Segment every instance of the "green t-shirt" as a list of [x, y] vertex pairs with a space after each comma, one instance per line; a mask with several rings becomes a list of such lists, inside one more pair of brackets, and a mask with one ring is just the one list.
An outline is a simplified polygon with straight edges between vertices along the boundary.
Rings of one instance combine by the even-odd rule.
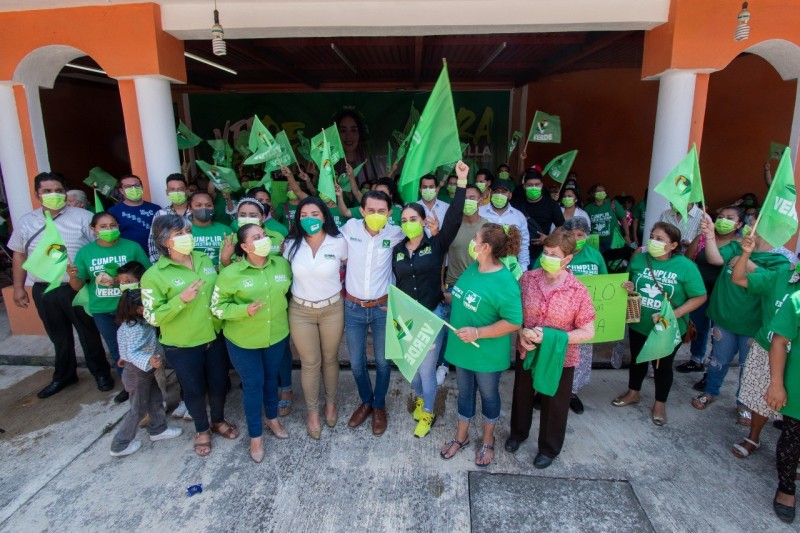
[[585, 206], [584, 209], [590, 217], [591, 221], [591, 233], [599, 235], [602, 243], [610, 243], [611, 241], [614, 228], [619, 226], [619, 220], [626, 218], [625, 210], [619, 205], [615, 203], [613, 207], [609, 200], [606, 200], [599, 206], [593, 202]]
[[788, 349], [786, 364], [784, 371], [784, 385], [787, 395], [787, 403], [780, 413], [800, 420], [800, 349], [796, 349], [800, 344], [800, 293], [796, 292], [789, 297], [775, 317], [772, 323], [772, 328], [775, 333], [789, 339], [790, 343]]
[[637, 219], [638, 221], [638, 229], [637, 227], [638, 236], [641, 241], [645, 241], [645, 237], [644, 233], [645, 227], [645, 217], [646, 201], [641, 201], [636, 204], [632, 213], [632, 218]]
[[[662, 261], [652, 258], [649, 253], [644, 252], [632, 257], [629, 267], [629, 279], [634, 283], [635, 289], [642, 297], [641, 308], [642, 315], [639, 323], [631, 323], [629, 328], [643, 335], [648, 335], [654, 326], [652, 315], [661, 312], [664, 296], [656, 284], [647, 263], [648, 257], [655, 271], [656, 279], [669, 297], [674, 308], [681, 306], [690, 298], [706, 294], [706, 290], [701, 276], [695, 264], [683, 255], [674, 255], [669, 259]], [[687, 318], [680, 318], [678, 322], [681, 334], [685, 333], [687, 322]]]
[[[591, 275], [608, 274], [606, 263], [599, 251], [590, 246], [585, 245], [581, 252], [575, 254], [568, 267], [576, 276], [587, 275]], [[541, 268], [541, 256], [536, 259], [532, 269]]]
[[[393, 205], [392, 210], [387, 223], [388, 225], [400, 227], [401, 226], [402, 210], [401, 206]], [[351, 209], [351, 218], [358, 219], [363, 219], [359, 208], [358, 207]]]
[[226, 210], [227, 208], [227, 202], [222, 193], [218, 192], [213, 199], [214, 216], [214, 220], [224, 225], [230, 224], [231, 220], [231, 215], [228, 214]]
[[[520, 287], [514, 276], [506, 267], [491, 273], [483, 273], [479, 272], [477, 263], [472, 263], [457, 280], [452, 292], [451, 325], [457, 329], [463, 327], [481, 327], [491, 325], [503, 319], [515, 325], [521, 325], [523, 320]], [[450, 330], [446, 352], [446, 360], [458, 367], [477, 372], [497, 372], [507, 370], [510, 365], [511, 342], [510, 335], [494, 338], [481, 338], [476, 341], [480, 348], [463, 342]]]
[[263, 226], [266, 232], [268, 231], [279, 234], [285, 238], [289, 232], [287, 228], [277, 220], [273, 218], [269, 218], [264, 222]]
[[87, 244], [80, 249], [76, 255], [74, 263], [77, 268], [77, 278], [88, 282], [88, 309], [92, 314], [103, 313], [115, 313], [121, 292], [118, 286], [110, 287], [95, 284], [96, 277], [105, 270], [106, 266], [113, 263], [118, 267], [123, 265], [130, 261], [136, 261], [140, 263], [146, 268], [150, 267], [150, 260], [139, 244], [121, 237], [113, 246], [107, 247], [101, 245], [96, 241]]
[[212, 224], [204, 227], [192, 224], [192, 232], [195, 242], [195, 249], [207, 254], [216, 268], [219, 263], [219, 252], [223, 243], [224, 237], [233, 233], [231, 228], [218, 222], [212, 222]]
[[[734, 258], [741, 255], [742, 249], [740, 242], [733, 241], [719, 249], [724, 265], [711, 293], [707, 316], [717, 325], [737, 335], [754, 336], [762, 324], [762, 310], [761, 299], [750, 296], [745, 289], [733, 283], [731, 278], [733, 267], [727, 264]], [[783, 269], [787, 270], [791, 267], [788, 259], [782, 255], [775, 253], [754, 251], [749, 259], [759, 267], [771, 270]]]
[[748, 286], [746, 294], [761, 297], [761, 326], [755, 335], [755, 340], [764, 350], [769, 350], [772, 337], [772, 323], [775, 316], [789, 296], [800, 288], [800, 276], [793, 270], [770, 270], [758, 268], [755, 272], [747, 275]]

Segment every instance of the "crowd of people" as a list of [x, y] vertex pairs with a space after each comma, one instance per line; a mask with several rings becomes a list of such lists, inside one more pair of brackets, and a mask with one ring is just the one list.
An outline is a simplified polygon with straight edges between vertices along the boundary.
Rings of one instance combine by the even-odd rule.
[[[351, 429], [370, 422], [373, 435], [386, 433], [390, 418], [385, 408], [392, 364], [385, 351], [388, 289], [392, 284], [456, 329], [439, 332], [413, 378], [415, 437], [426, 438], [435, 422], [435, 393], [453, 367], [458, 394], [455, 434], [438, 452], [446, 461], [468, 446], [478, 393], [481, 398], [482, 432], [474, 461], [482, 469], [493, 463], [496, 451], [495, 430], [501, 416], [500, 375], [514, 364], [514, 384], [507, 451], [513, 454], [529, 436], [534, 409], [541, 410], [535, 468], [547, 468], [563, 449], [569, 412], [583, 413], [579, 392], [590, 383], [595, 310], [587, 290], [577, 277], [628, 271], [627, 290], [641, 295], [641, 320], [629, 326], [631, 360], [627, 391], [610, 401], [619, 408], [638, 403], [647, 372], [654, 375], [655, 395], [651, 418], [656, 426], [665, 426], [673, 372], [705, 372], [690, 403], [700, 412], [713, 407], [731, 363], [739, 356], [737, 419], [750, 433], [731, 446], [732, 455], [743, 460], [761, 448], [761, 432], [771, 417], [783, 424], [776, 455], [779, 481], [773, 509], [784, 522], [794, 519], [795, 472], [800, 454], [800, 394], [795, 347], [800, 346], [800, 281], [793, 252], [773, 248], [752, 231], [758, 206], [752, 194], [718, 210], [714, 219], [695, 204], [684, 217], [672, 207], [649, 229], [644, 224], [646, 201], [623, 195], [610, 199], [604, 184], [592, 184], [584, 198], [574, 172], [557, 188], [546, 190], [541, 169], [533, 165], [516, 181], [507, 166], [473, 171], [458, 161], [451, 176], [424, 176], [419, 183], [419, 201], [401, 205], [395, 179], [355, 175], [349, 162], [344, 164], [350, 187], [336, 186], [336, 199], [319, 194], [313, 169], [282, 169], [273, 178], [287, 183], [286, 201], [274, 206], [270, 189], [242, 174], [243, 192], [237, 195], [175, 173], [165, 178], [168, 207], [144, 201], [144, 185], [136, 175], [120, 177], [116, 204], [93, 215], [59, 174], [43, 173], [34, 178], [35, 195], [42, 206], [19, 218], [8, 245], [13, 251], [14, 303], [25, 308], [32, 301], [57, 352], [52, 382], [37, 395], [44, 399], [77, 382], [73, 326], [77, 331], [88, 368], [101, 391], [112, 391], [116, 374], [124, 387], [114, 398], [131, 406], [112, 442], [110, 454], [118, 458], [138, 451], [137, 428], [144, 427], [153, 441], [178, 437], [181, 428], [167, 426], [162, 375], [166, 365], [175, 370], [182, 400], [171, 416], [194, 421], [194, 453], [209, 456], [216, 438], [238, 439], [241, 431], [225, 414], [232, 366], [240, 377], [250, 456], [257, 464], [264, 459], [264, 423], [276, 439], [290, 438], [280, 419], [293, 411], [291, 344], [300, 360], [307, 435], [316, 440], [338, 423], [339, 347], [344, 336], [360, 402], [346, 423]], [[48, 291], [48, 283], [26, 272], [22, 265], [41, 239], [48, 212], [66, 245], [70, 263], [60, 286]], [[684, 342], [691, 342], [691, 360], [673, 367], [676, 350], [654, 364], [636, 361], [666, 302], [672, 305]], [[367, 333], [371, 333], [375, 378], [367, 370]], [[89, 292], [86, 306], [73, 305], [77, 292]]]

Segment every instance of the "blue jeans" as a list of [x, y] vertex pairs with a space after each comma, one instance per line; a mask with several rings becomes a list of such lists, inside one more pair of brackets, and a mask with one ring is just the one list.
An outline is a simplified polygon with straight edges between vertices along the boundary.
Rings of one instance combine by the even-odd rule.
[[710, 300], [710, 297], [706, 302], [697, 309], [690, 313], [690, 318], [697, 330], [697, 337], [692, 341], [690, 346], [691, 360], [698, 364], [703, 364], [706, 358], [706, 355], [710, 330], [710, 320], [706, 315]]
[[93, 317], [97, 328], [109, 349], [114, 362], [114, 366], [119, 376], [122, 376], [123, 368], [117, 365], [119, 358], [119, 352], [117, 340], [117, 334], [118, 326], [115, 321], [115, 313], [94, 313]]
[[501, 401], [499, 393], [499, 384], [501, 372], [491, 372], [487, 373], [475, 372], [463, 368], [457, 367], [456, 372], [456, 381], [458, 389], [458, 399], [457, 404], [459, 421], [468, 422], [476, 415], [476, 386], [480, 393], [484, 423], [489, 424], [495, 424], [499, 418], [501, 407]]
[[287, 337], [287, 340], [284, 354], [281, 360], [278, 377], [279, 388], [279, 392], [291, 392], [292, 388], [292, 354], [290, 344]]
[[[412, 381], [413, 388], [417, 397], [422, 397], [424, 401], [424, 410], [429, 413], [433, 412], [437, 388], [436, 371], [442, 340], [445, 336], [446, 327], [443, 326], [434, 341], [434, 343], [429, 351], [426, 355]], [[443, 305], [440, 304], [433, 312], [439, 317], [445, 319]]]
[[[739, 354], [739, 382], [742, 374], [752, 338], [747, 336], [734, 334], [715, 324], [712, 333], [712, 350], [707, 372], [707, 380], [705, 392], [714, 397], [718, 396], [722, 384], [730, 365], [737, 353]], [[739, 390], [737, 385], [737, 399]], [[717, 339], [717, 330], [720, 335]]]
[[[356, 382], [361, 402], [376, 409], [385, 409], [385, 398], [389, 385], [391, 373], [390, 363], [385, 358], [385, 335], [386, 311], [378, 307], [365, 308], [345, 299], [345, 333], [350, 357], [351, 369]], [[368, 329], [372, 330], [373, 348], [376, 366], [376, 382], [374, 390], [366, 366], [366, 342]]]
[[231, 361], [242, 380], [243, 392], [243, 403], [248, 429], [249, 437], [254, 438], [260, 437], [263, 431], [262, 413], [265, 409], [267, 419], [272, 420], [278, 418], [278, 375], [281, 361], [284, 356], [289, 336], [269, 347], [257, 349], [249, 349], [241, 348], [226, 338], [226, 342]]

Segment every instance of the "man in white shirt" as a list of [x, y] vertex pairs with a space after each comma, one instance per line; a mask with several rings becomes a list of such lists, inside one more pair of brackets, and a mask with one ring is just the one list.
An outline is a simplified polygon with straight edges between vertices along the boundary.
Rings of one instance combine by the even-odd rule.
[[492, 185], [490, 203], [479, 208], [478, 214], [489, 222], [504, 225], [515, 226], [520, 230], [522, 238], [518, 261], [522, 270], [527, 272], [530, 262], [530, 252], [529, 248], [530, 240], [527, 221], [524, 214], [510, 205], [509, 201], [511, 197], [511, 187], [509, 182], [505, 180], [495, 180]]
[[24, 286], [31, 286], [31, 294], [38, 314], [55, 349], [55, 367], [51, 383], [36, 395], [43, 400], [78, 382], [73, 326], [77, 332], [85, 355], [86, 364], [96, 381], [99, 391], [110, 391], [114, 385], [104, 347], [94, 322], [81, 307], [73, 307], [72, 301], [76, 294], [68, 283], [69, 276], [65, 274], [59, 287], [47, 292], [48, 283], [23, 269], [22, 265], [37, 246], [43, 237], [46, 219], [45, 212], [49, 212], [58, 231], [65, 244], [71, 265], [79, 249], [96, 238], [89, 226], [93, 215], [85, 209], [65, 205], [66, 199], [64, 179], [61, 175], [45, 172], [35, 176], [34, 183], [36, 198], [43, 206], [26, 214], [20, 219], [11, 236], [8, 245], [13, 250], [13, 270], [14, 302], [17, 307], [26, 308], [31, 304]]
[[[391, 365], [385, 358], [384, 350], [388, 285], [394, 282], [392, 270], [392, 250], [404, 237], [400, 227], [386, 225], [391, 209], [391, 201], [385, 193], [372, 190], [362, 196], [360, 212], [364, 219], [351, 219], [340, 229], [347, 243], [348, 261], [346, 271], [345, 331], [352, 371], [362, 403], [351, 416], [347, 426], [354, 428], [362, 424], [372, 414], [372, 433], [377, 436], [384, 433], [387, 425], [385, 398], [390, 381]], [[373, 348], [376, 366], [376, 382], [373, 388], [366, 366], [366, 341], [368, 328], [372, 330]]]
[[683, 216], [672, 208], [672, 206], [661, 214], [659, 221], [669, 223], [677, 227], [681, 234], [681, 251], [685, 251], [692, 241], [701, 234], [700, 224], [705, 216], [704, 212], [695, 204], [689, 204], [687, 207], [687, 219], [684, 224]]
[[[434, 175], [425, 175], [420, 180], [419, 189], [421, 200], [416, 203], [422, 206], [425, 212], [426, 217], [430, 218], [433, 211], [438, 221], [438, 229], [440, 229], [449, 206], [447, 202], [437, 199], [438, 191]], [[430, 231], [426, 225], [425, 230], [426, 235], [430, 238]]]

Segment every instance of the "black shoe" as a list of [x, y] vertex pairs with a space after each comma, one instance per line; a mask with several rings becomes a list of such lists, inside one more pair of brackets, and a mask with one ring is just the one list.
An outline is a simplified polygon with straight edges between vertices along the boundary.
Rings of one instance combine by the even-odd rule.
[[570, 400], [569, 404], [570, 408], [575, 414], [579, 415], [583, 413], [584, 409], [582, 402], [577, 395], [573, 394]]
[[518, 440], [510, 436], [506, 441], [504, 446], [506, 451], [510, 453], [516, 452], [523, 441]]
[[53, 381], [46, 387], [36, 394], [38, 398], [43, 399], [47, 398], [59, 392], [65, 388], [71, 385], [79, 383], [76, 374], [70, 378], [60, 381]]
[[107, 376], [101, 376], [96, 378], [97, 387], [99, 391], [106, 392], [112, 390], [114, 387], [114, 379], [109, 375]]
[[782, 431], [783, 427], [783, 420], [774, 420], [773, 423], [773, 427], [775, 427], [777, 429]]
[[697, 391], [700, 392], [705, 392], [705, 390], [707, 379], [707, 374], [704, 374], [701, 380], [694, 384], [692, 388]]
[[536, 456], [533, 463], [535, 468], [540, 469], [544, 469], [550, 466], [554, 459], [547, 456], [540, 452]]
[[782, 504], [778, 503], [777, 498], [777, 490], [773, 502], [773, 508], [775, 513], [780, 520], [786, 523], [792, 523], [795, 517], [795, 507]]
[[129, 393], [125, 390], [124, 389], [114, 397], [113, 401], [118, 404], [122, 403], [128, 400], [129, 398]]
[[533, 404], [533, 408], [536, 410], [541, 410], [542, 398], [541, 394], [537, 392], [537, 393], [534, 394]]
[[689, 360], [675, 367], [675, 371], [679, 373], [683, 373], [700, 372], [704, 371], [704, 366], [691, 360]]

